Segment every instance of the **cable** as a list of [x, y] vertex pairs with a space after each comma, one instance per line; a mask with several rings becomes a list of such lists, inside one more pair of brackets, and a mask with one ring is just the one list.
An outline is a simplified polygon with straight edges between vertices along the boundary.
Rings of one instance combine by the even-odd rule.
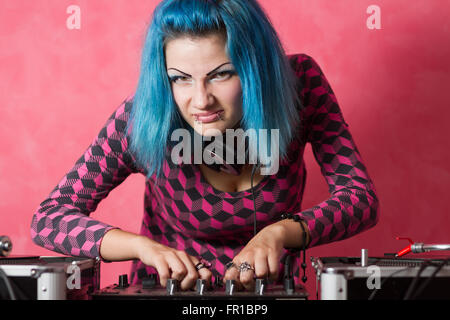
[[10, 282], [8, 277], [4, 271], [0, 267], [0, 278], [2, 278], [5, 284], [7, 290], [10, 297], [10, 300], [16, 300], [16, 297], [12, 288], [11, 282]]
[[302, 279], [303, 283], [306, 283], [307, 279], [306, 274], [306, 266], [307, 268], [306, 261], [306, 232], [302, 222], [303, 220], [296, 216], [298, 219], [293, 218], [296, 221], [300, 224], [302, 230], [303, 236], [302, 235], [303, 241], [303, 242], [301, 250], [303, 254], [303, 261], [301, 264], [301, 266], [303, 270], [303, 275]]
[[438, 272], [450, 261], [450, 258], [449, 258], [442, 261], [439, 262], [441, 263], [430, 263], [431, 265], [436, 267], [436, 268], [433, 272], [420, 286], [412, 297], [413, 300], [417, 298], [424, 290], [435, 277]]
[[304, 220], [299, 216], [291, 213], [283, 213], [281, 216], [282, 219], [291, 219], [299, 223], [302, 230], [302, 244], [301, 248], [295, 248], [288, 249], [293, 253], [298, 253], [299, 260], [301, 257], [302, 252], [303, 254], [303, 262], [301, 263], [301, 267], [303, 271], [303, 275], [302, 279], [303, 283], [306, 283], [307, 279], [306, 274], [306, 270], [307, 266], [306, 261], [306, 233], [305, 228], [303, 225]]
[[251, 189], [253, 202], [254, 208], [254, 235], [256, 235], [257, 231], [257, 219], [256, 215], [257, 215], [256, 207], [256, 203], [255, 199], [253, 182], [255, 171], [260, 167], [260, 163], [258, 161], [257, 164], [253, 166], [251, 176]]
[[[301, 264], [301, 267], [303, 271], [303, 275], [302, 279], [303, 283], [306, 283], [307, 279], [306, 274], [306, 266], [307, 268], [306, 259], [306, 232], [304, 227], [302, 223], [303, 220], [298, 216], [293, 216], [292, 214], [288, 214], [287, 217], [292, 219], [300, 224], [302, 231], [302, 237], [303, 239], [302, 248], [300, 248], [299, 255], [303, 252], [303, 260]], [[261, 164], [258, 162], [253, 166], [251, 176], [251, 189], [254, 208], [254, 235], [258, 234], [257, 233], [257, 220], [256, 216], [257, 214], [255, 197], [254, 192], [254, 184], [253, 186], [254, 175], [256, 171], [260, 166]], [[290, 259], [289, 257], [288, 263], [289, 261], [289, 265], [291, 264]], [[286, 274], [286, 269], [285, 272]]]
[[[410, 269], [415, 268], [414, 266], [410, 266], [403, 269], [398, 270], [392, 273], [387, 277], [380, 283], [380, 289], [386, 282], [388, 280], [394, 276], [395, 275], [402, 272], [406, 271]], [[368, 300], [373, 300], [375, 296], [379, 289], [374, 289], [374, 290], [369, 297]]]
[[291, 278], [293, 277], [292, 270], [292, 255], [288, 253], [286, 253], [282, 259], [281, 261], [284, 266], [284, 278], [282, 279]]
[[407, 290], [403, 299], [404, 300], [409, 300], [410, 297], [412, 293], [417, 285], [418, 281], [420, 280], [420, 276], [422, 273], [429, 265], [430, 264], [428, 260], [427, 260], [423, 262], [420, 267], [419, 270], [409, 286]]
[[[420, 275], [426, 267], [431, 265], [436, 266], [436, 264], [427, 260], [427, 261], [423, 262], [417, 274], [411, 283], [404, 297], [404, 300], [408, 300], [410, 297], [420, 277]], [[421, 285], [416, 291], [412, 299], [414, 299], [421, 294], [426, 287], [435, 276], [450, 259], [450, 258], [443, 261], [442, 260], [442, 264], [437, 264], [437, 268], [429, 278], [423, 283]], [[410, 266], [403, 269], [394, 272], [384, 279], [380, 284], [380, 288], [391, 278], [395, 275], [402, 272], [415, 268], [417, 266]], [[379, 289], [375, 289], [371, 294], [367, 300], [373, 300]]]

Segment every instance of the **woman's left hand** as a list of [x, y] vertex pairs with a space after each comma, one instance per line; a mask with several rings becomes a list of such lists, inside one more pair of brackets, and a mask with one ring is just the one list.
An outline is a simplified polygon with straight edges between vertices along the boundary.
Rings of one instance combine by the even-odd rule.
[[[258, 232], [233, 260], [234, 265], [228, 268], [223, 279], [224, 283], [228, 280], [236, 280], [236, 285], [239, 290], [243, 287], [247, 290], [253, 290], [254, 286], [254, 278], [268, 278], [275, 281], [278, 278], [280, 258], [283, 250], [285, 229], [277, 224], [273, 224], [267, 226]], [[252, 269], [240, 271], [240, 265], [246, 262]]]

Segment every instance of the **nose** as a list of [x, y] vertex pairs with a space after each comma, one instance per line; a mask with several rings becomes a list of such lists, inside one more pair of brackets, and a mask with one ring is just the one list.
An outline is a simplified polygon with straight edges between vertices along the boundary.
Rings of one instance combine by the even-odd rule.
[[212, 104], [214, 99], [206, 84], [200, 81], [195, 84], [194, 89], [192, 101], [195, 108], [201, 109], [205, 109], [207, 107]]

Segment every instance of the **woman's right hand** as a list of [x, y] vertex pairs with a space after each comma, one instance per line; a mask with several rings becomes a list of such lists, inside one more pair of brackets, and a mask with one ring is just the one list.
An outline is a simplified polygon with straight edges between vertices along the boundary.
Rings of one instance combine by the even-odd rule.
[[165, 287], [168, 279], [175, 279], [179, 281], [181, 291], [195, 288], [197, 278], [203, 279], [207, 281], [207, 286], [211, 286], [211, 280], [212, 274], [210, 270], [206, 268], [202, 268], [197, 271], [195, 265], [200, 262], [199, 258], [192, 256], [181, 250], [177, 250], [161, 244], [142, 235], [139, 240], [136, 248], [138, 259], [146, 265], [154, 267], [158, 273], [161, 286]]

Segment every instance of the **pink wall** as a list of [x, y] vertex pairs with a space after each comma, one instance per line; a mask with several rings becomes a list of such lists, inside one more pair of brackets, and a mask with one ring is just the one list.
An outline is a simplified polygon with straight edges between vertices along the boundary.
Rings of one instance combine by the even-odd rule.
[[[307, 256], [358, 255], [361, 248], [367, 248], [371, 256], [399, 250], [406, 243], [395, 241], [395, 235], [409, 236], [420, 242], [449, 242], [450, 215], [445, 204], [450, 178], [448, 132], [450, 77], [450, 32], [447, 14], [450, 5], [447, 0], [313, 0], [262, 0], [289, 53], [302, 52], [313, 56], [323, 69], [335, 92], [352, 133], [376, 186], [381, 203], [381, 216], [379, 224], [369, 231], [347, 240], [311, 249]], [[29, 229], [32, 213], [90, 143], [111, 113], [125, 97], [133, 91], [137, 82], [142, 40], [149, 16], [158, 1], [154, 0], [2, 0], [0, 14], [0, 103], [2, 122], [0, 129], [0, 210], [1, 214], [0, 233], [11, 237], [16, 255], [55, 255], [31, 242]], [[93, 217], [129, 231], [138, 231], [142, 214], [144, 176], [133, 175], [117, 188], [99, 206]], [[308, 146], [306, 157], [309, 175], [303, 208], [309, 208], [328, 197], [326, 185]], [[128, 272], [130, 262], [102, 264], [102, 287], [114, 282], [119, 274]], [[81, 29], [69, 30], [65, 24], [69, 14], [65, 11], [72, 4], [81, 8]], [[366, 21], [370, 15], [365, 12], [370, 5], [378, 5], [381, 10], [381, 30], [367, 28]], [[314, 295], [314, 276], [309, 266], [308, 290]]]

